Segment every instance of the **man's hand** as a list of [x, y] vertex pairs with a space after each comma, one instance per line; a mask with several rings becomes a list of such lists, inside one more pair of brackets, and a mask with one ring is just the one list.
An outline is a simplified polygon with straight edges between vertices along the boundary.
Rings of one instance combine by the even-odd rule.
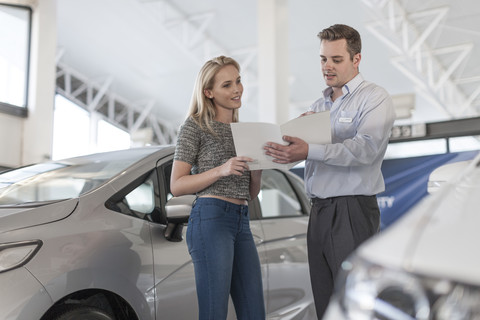
[[290, 143], [287, 145], [283, 145], [272, 142], [267, 142], [264, 148], [266, 154], [274, 158], [273, 162], [284, 164], [304, 160], [307, 158], [308, 152], [308, 144], [303, 140], [299, 138], [287, 136], [283, 136], [283, 140]]

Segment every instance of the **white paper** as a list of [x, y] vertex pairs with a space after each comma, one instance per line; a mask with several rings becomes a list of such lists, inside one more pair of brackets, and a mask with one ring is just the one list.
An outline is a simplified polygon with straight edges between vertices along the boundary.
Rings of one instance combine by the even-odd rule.
[[299, 138], [310, 144], [327, 144], [331, 143], [330, 117], [330, 111], [325, 111], [293, 119], [281, 125], [271, 123], [259, 122], [245, 122], [231, 123], [231, 127], [237, 156], [246, 156], [255, 160], [248, 163], [250, 170], [256, 170], [276, 168], [281, 169], [290, 169], [299, 162], [287, 164], [280, 164], [273, 162], [273, 158], [265, 154], [264, 146], [268, 142], [274, 142], [286, 145], [287, 143], [281, 138], [285, 135]]

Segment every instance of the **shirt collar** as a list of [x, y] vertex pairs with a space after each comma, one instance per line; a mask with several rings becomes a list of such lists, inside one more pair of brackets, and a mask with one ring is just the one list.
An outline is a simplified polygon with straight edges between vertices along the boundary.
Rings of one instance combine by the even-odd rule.
[[359, 73], [356, 76], [347, 83], [346, 83], [342, 89], [344, 93], [344, 94], [348, 92], [349, 93], [355, 91], [357, 88], [364, 80], [363, 76]]
[[[364, 80], [363, 76], [359, 73], [356, 76], [348, 82], [342, 87], [342, 91], [344, 96], [348, 93], [353, 92]], [[333, 91], [332, 87], [328, 87], [322, 91], [325, 99], [330, 99], [330, 97]]]

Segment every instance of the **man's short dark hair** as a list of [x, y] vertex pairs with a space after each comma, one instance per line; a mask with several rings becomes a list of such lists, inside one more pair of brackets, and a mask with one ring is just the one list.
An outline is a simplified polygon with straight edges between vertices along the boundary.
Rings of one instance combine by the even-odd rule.
[[347, 44], [347, 50], [350, 54], [350, 58], [353, 60], [354, 55], [361, 52], [361, 39], [360, 35], [357, 30], [349, 26], [341, 24], [335, 24], [319, 32], [317, 36], [322, 40], [331, 41], [345, 39]]

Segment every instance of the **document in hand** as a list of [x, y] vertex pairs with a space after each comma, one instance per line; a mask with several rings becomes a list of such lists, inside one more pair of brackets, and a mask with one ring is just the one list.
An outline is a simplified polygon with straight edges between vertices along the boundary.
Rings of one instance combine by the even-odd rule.
[[237, 156], [246, 156], [254, 159], [254, 161], [248, 163], [250, 170], [255, 170], [276, 168], [283, 169], [290, 169], [299, 162], [287, 164], [280, 164], [273, 162], [273, 158], [265, 154], [264, 146], [268, 142], [274, 142], [286, 145], [288, 144], [281, 138], [285, 135], [300, 138], [310, 144], [331, 144], [330, 114], [329, 110], [293, 119], [281, 125], [271, 123], [259, 122], [243, 122], [231, 123], [231, 127]]

